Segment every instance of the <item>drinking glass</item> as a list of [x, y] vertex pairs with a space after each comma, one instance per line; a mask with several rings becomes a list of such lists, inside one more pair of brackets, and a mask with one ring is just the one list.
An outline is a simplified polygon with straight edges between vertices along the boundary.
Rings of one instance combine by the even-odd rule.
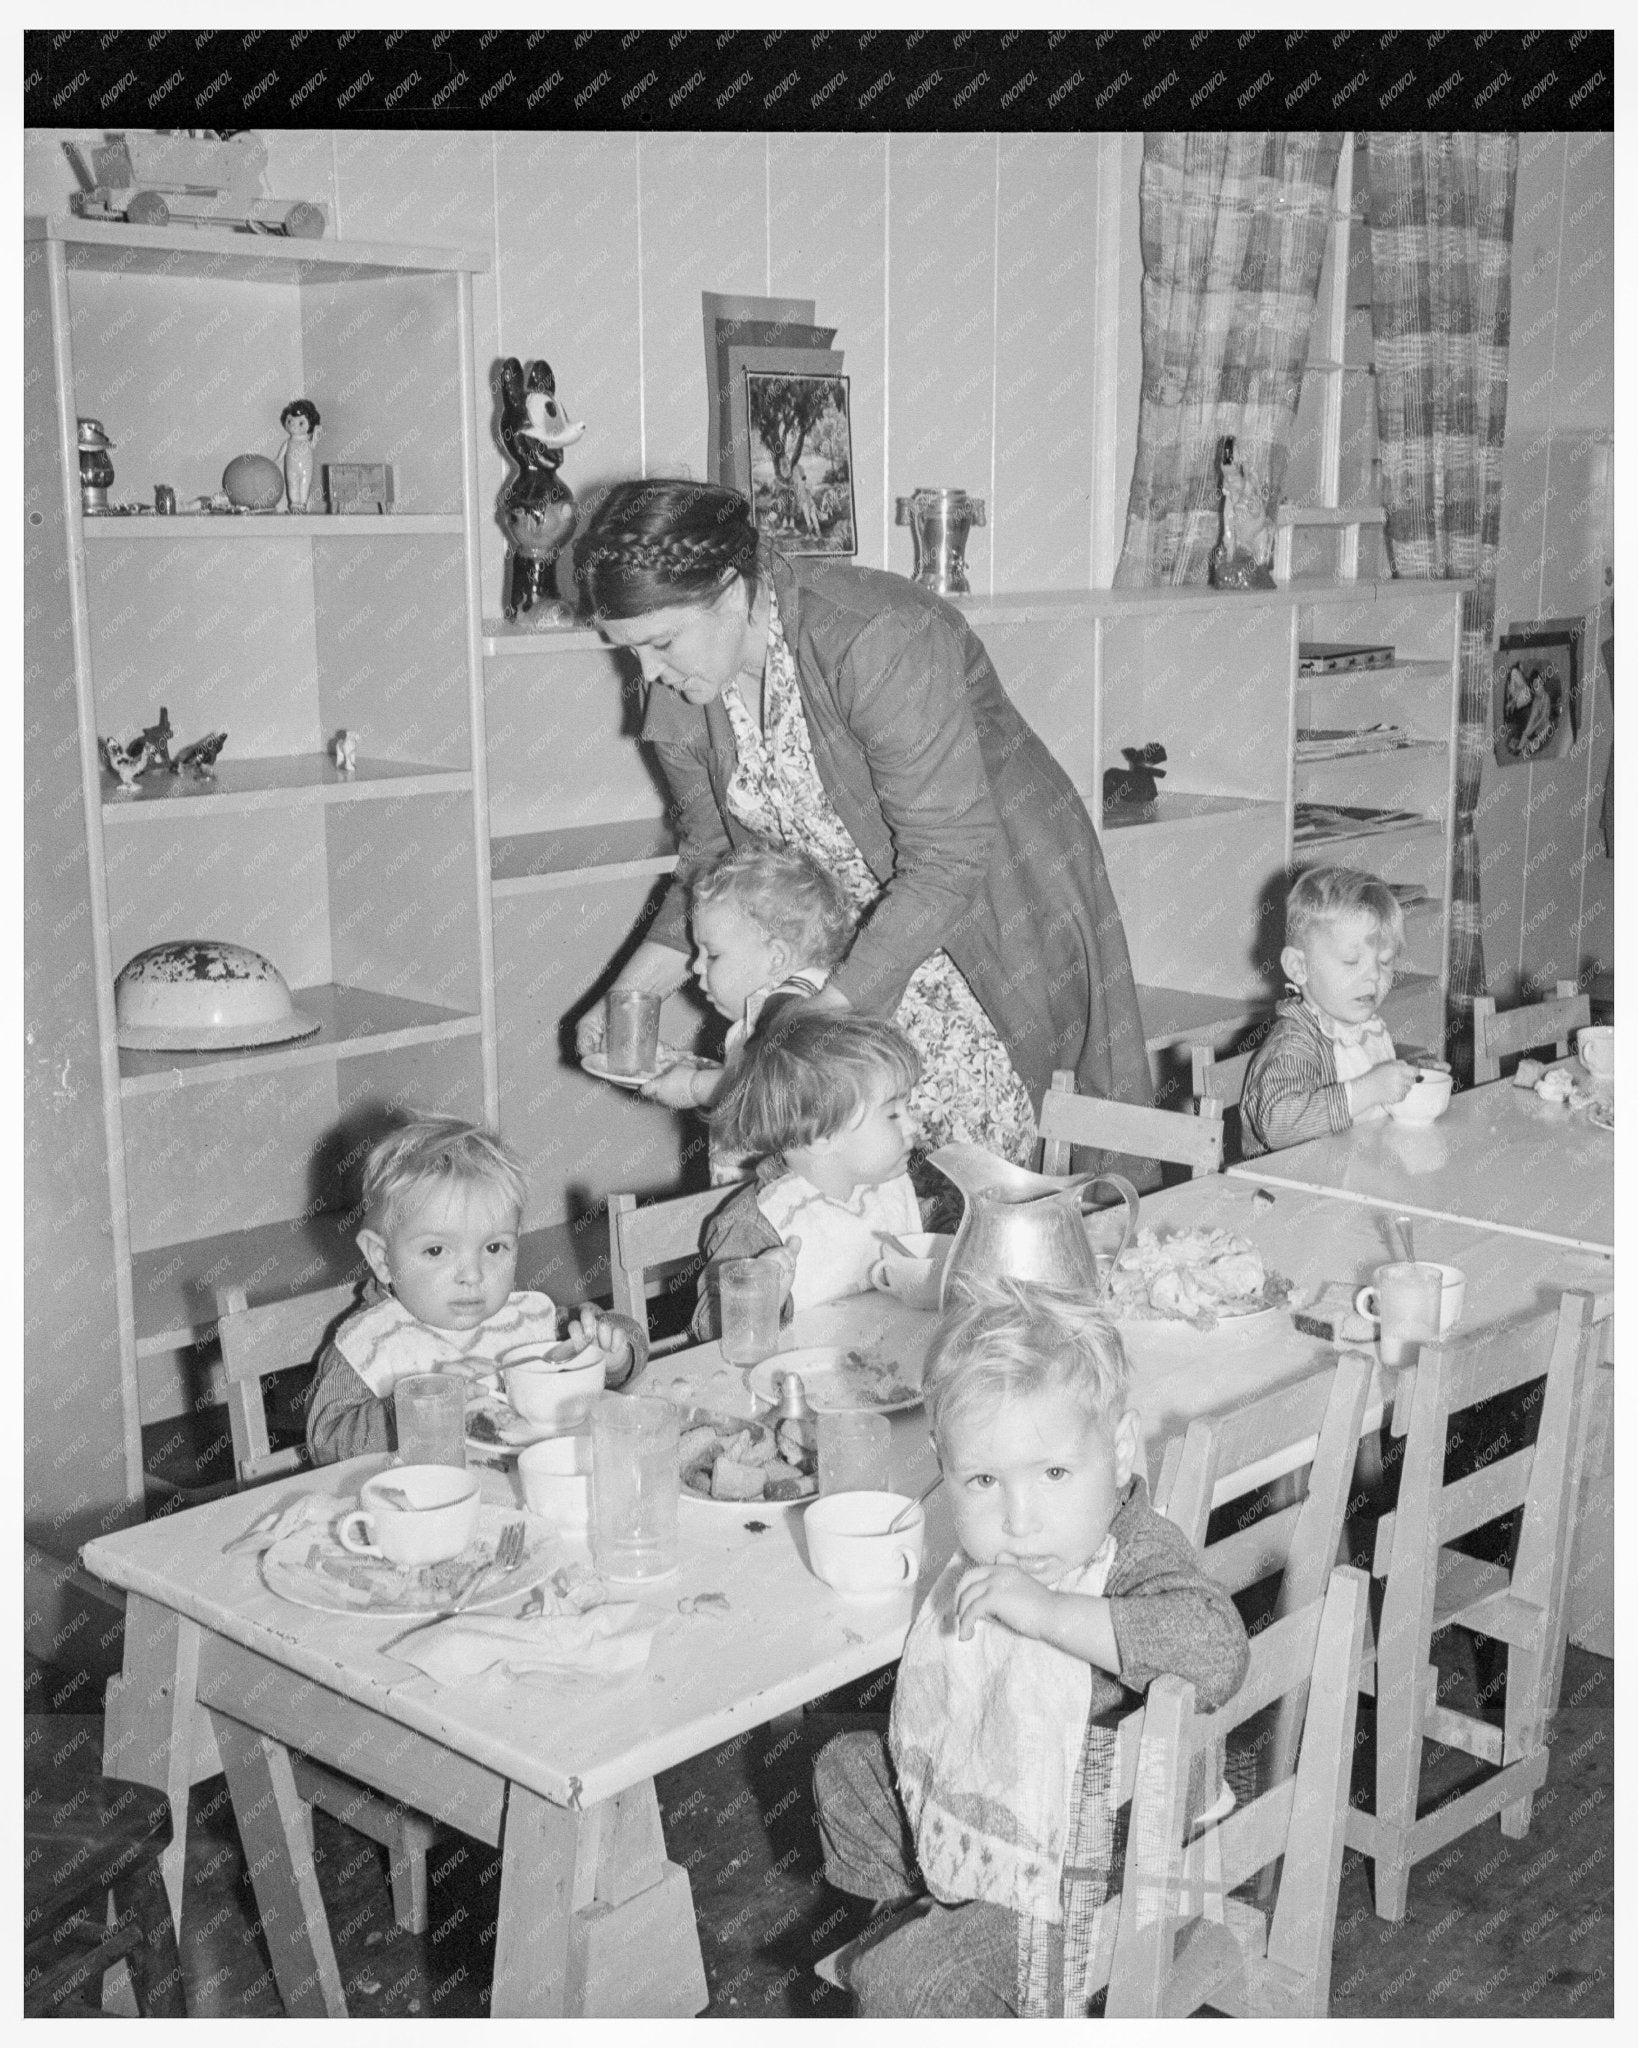
[[721, 1326], [720, 1348], [724, 1361], [735, 1366], [752, 1366], [777, 1351], [783, 1277], [774, 1259], [754, 1257], [725, 1260], [716, 1268]]
[[610, 1578], [636, 1580], [662, 1577], [677, 1568], [680, 1479], [678, 1463], [679, 1418], [677, 1410], [661, 1399], [637, 1395], [604, 1394], [592, 1408], [591, 1545], [595, 1566]]
[[661, 997], [635, 990], [613, 990], [606, 997], [605, 1056], [609, 1072], [626, 1075], [650, 1075], [657, 1064]]
[[821, 1412], [817, 1416], [819, 1487], [821, 1495], [845, 1491], [886, 1491], [891, 1489], [890, 1468], [891, 1423], [885, 1415], [862, 1412]]
[[397, 1382], [393, 1394], [399, 1458], [404, 1465], [427, 1464], [466, 1466], [465, 1425], [466, 1381], [454, 1374], [434, 1373], [404, 1377]]

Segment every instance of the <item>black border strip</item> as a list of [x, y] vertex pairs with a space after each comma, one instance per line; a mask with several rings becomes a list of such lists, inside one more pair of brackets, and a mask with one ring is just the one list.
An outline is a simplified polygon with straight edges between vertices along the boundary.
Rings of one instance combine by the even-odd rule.
[[213, 123], [226, 127], [803, 131], [1060, 131], [1269, 126], [1611, 130], [1614, 120], [1614, 31], [883, 31], [269, 31], [30, 30], [24, 33], [24, 124], [33, 127], [160, 127]]

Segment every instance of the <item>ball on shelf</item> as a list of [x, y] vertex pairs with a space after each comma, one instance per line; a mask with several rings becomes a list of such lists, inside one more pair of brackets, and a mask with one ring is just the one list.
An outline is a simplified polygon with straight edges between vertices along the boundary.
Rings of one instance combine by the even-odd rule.
[[222, 490], [236, 508], [253, 511], [263, 511], [276, 508], [283, 494], [283, 479], [277, 464], [268, 457], [252, 454], [241, 454], [230, 461], [223, 472]]

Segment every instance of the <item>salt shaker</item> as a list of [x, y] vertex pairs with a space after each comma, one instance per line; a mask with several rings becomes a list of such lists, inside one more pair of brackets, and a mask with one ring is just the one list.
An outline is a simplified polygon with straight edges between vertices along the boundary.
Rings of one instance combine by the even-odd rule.
[[777, 1445], [786, 1461], [810, 1471], [815, 1469], [817, 1456], [817, 1427], [815, 1414], [808, 1401], [801, 1375], [792, 1371], [781, 1374], [781, 1400], [773, 1418]]

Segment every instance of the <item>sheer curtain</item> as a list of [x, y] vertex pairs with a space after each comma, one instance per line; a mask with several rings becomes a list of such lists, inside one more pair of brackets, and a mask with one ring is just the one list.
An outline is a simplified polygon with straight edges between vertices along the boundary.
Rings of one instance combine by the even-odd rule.
[[1224, 434], [1235, 435], [1238, 454], [1263, 476], [1270, 512], [1278, 501], [1310, 340], [1318, 282], [1329, 235], [1340, 134], [1333, 132], [1168, 132], [1146, 134], [1140, 182], [1143, 376], [1136, 457], [1116, 586], [1203, 583], [1220, 525], [1216, 446]]
[[1491, 665], [1507, 390], [1511, 256], [1517, 137], [1509, 133], [1375, 132], [1366, 135], [1378, 427], [1391, 565], [1397, 577], [1473, 579], [1478, 587], [1463, 599], [1448, 1036], [1453, 1059], [1471, 1048], [1471, 1002], [1485, 987], [1475, 815], [1483, 760], [1489, 748]]

